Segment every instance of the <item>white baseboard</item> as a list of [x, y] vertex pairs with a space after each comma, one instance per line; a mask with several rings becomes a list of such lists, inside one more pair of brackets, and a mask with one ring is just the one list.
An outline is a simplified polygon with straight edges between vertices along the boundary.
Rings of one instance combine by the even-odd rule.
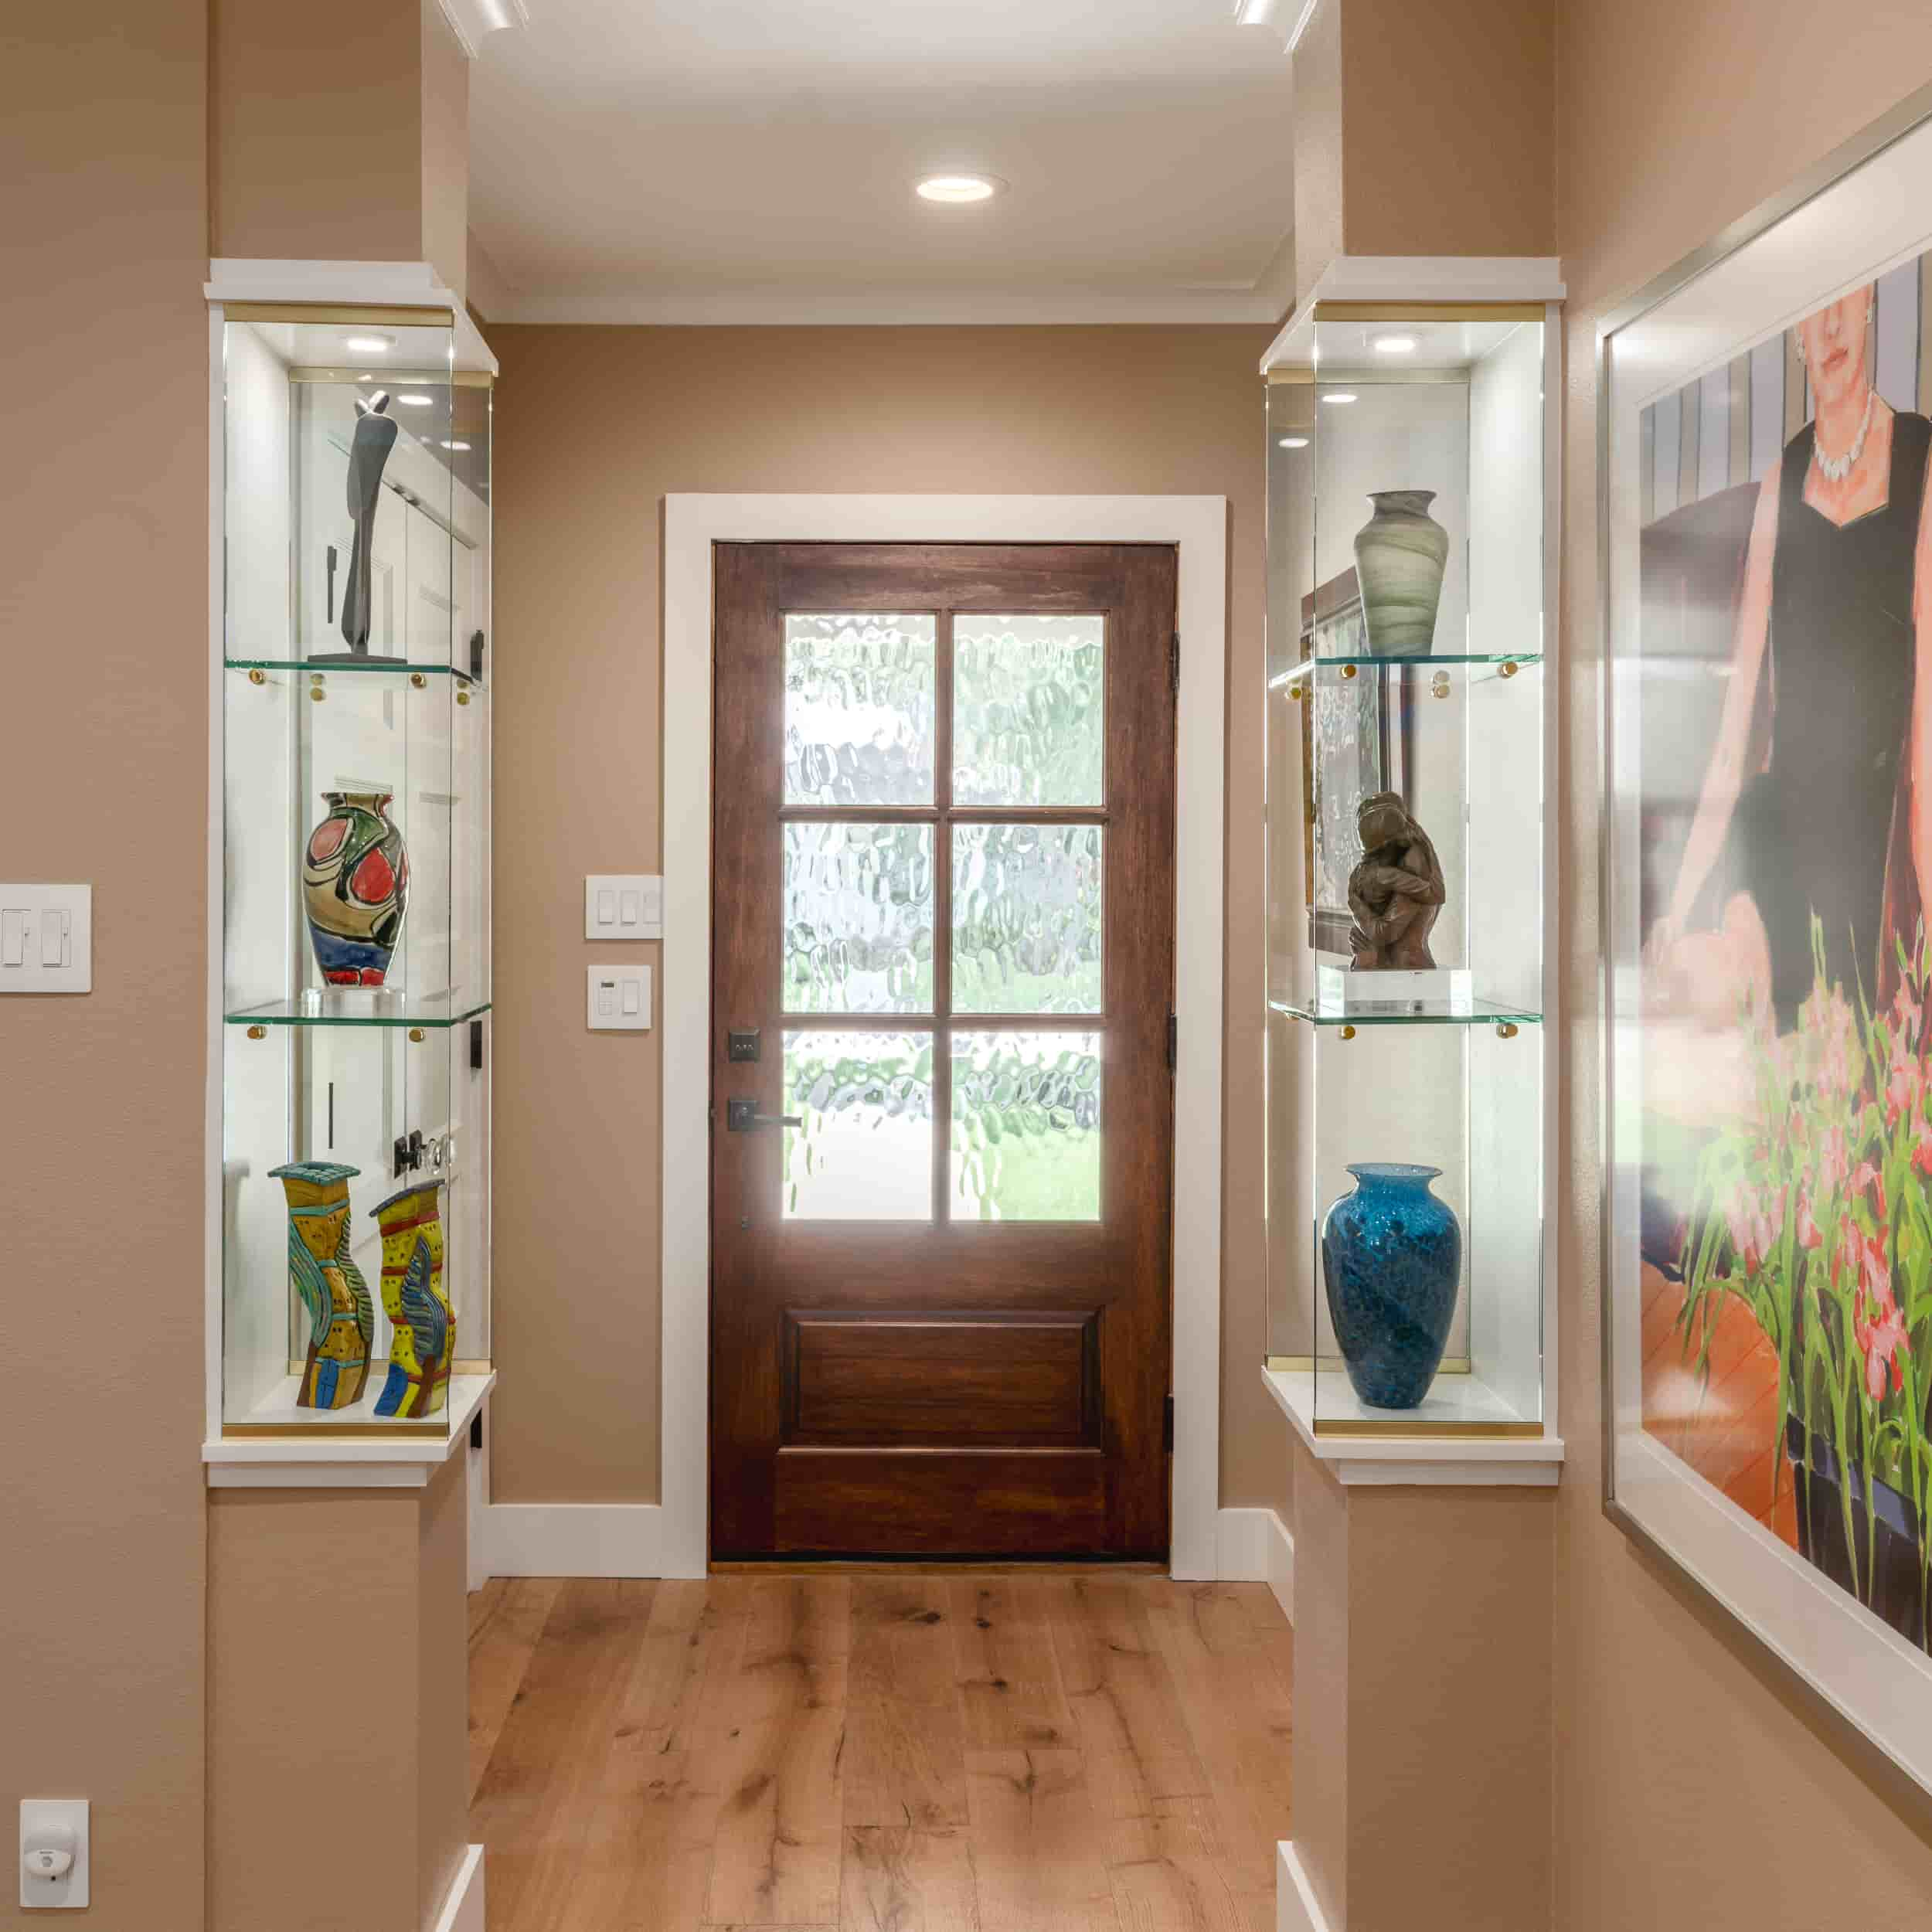
[[1322, 1911], [1291, 1841], [1277, 1842], [1277, 1932], [1336, 1932]]
[[[610, 1504], [490, 1504], [478, 1509], [474, 1519], [472, 1568], [485, 1577], [655, 1577], [663, 1574], [660, 1505]], [[1221, 1580], [1266, 1581], [1292, 1622], [1294, 1546], [1289, 1532], [1274, 1510], [1264, 1507], [1220, 1509], [1216, 1524], [1216, 1573]]]
[[612, 1504], [492, 1504], [479, 1512], [482, 1565], [489, 1576], [654, 1578], [662, 1575], [661, 1505]]
[[434, 1923], [434, 1932], [485, 1932], [485, 1847], [480, 1843], [469, 1845], [440, 1911]]
[[1277, 1512], [1269, 1507], [1223, 1509], [1218, 1512], [1216, 1524], [1217, 1575], [1221, 1580], [1267, 1582], [1289, 1621], [1293, 1622], [1294, 1546], [1291, 1535]]

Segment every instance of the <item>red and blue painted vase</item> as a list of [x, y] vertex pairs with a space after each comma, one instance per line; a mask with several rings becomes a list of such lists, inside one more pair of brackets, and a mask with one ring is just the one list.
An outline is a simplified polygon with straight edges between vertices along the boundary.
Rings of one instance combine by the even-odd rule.
[[311, 834], [305, 850], [303, 876], [305, 912], [313, 949], [325, 981], [335, 986], [382, 988], [402, 929], [407, 898], [410, 868], [402, 832], [386, 814], [392, 793], [330, 791], [323, 794], [331, 810]]

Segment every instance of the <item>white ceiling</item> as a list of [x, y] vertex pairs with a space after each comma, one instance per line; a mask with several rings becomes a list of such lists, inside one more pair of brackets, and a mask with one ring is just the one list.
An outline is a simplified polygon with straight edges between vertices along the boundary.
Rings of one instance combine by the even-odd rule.
[[[471, 78], [471, 223], [499, 284], [480, 304], [495, 320], [709, 321], [1276, 320], [1289, 303], [1292, 208], [1290, 73], [1278, 29], [1235, 25], [1230, 0], [529, 0], [529, 26], [481, 37]], [[912, 183], [930, 172], [988, 172], [1009, 185], [990, 203], [947, 208], [918, 201]]]

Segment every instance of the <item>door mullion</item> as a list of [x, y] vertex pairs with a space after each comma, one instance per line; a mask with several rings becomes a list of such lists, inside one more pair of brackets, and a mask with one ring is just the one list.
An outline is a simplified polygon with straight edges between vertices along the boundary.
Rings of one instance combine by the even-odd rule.
[[951, 1058], [951, 813], [954, 730], [954, 615], [949, 609], [937, 613], [936, 628], [934, 716], [934, 801], [939, 815], [934, 836], [933, 1002], [934, 1018], [932, 1100], [933, 1152], [933, 1212], [935, 1225], [945, 1225], [950, 1219]]

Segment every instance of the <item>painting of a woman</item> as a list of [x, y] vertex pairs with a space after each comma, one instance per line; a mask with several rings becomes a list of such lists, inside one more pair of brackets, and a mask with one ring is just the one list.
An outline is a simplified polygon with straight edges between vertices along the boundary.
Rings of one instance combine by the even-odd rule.
[[[1716, 1021], [1748, 1007], [1788, 1032], [1815, 981], [1810, 922], [1819, 920], [1828, 981], [1876, 1004], [1889, 998], [1897, 983], [1896, 937], [1910, 947], [1932, 873], [1932, 785], [1913, 782], [1932, 759], [1932, 668], [1920, 671], [1932, 642], [1923, 604], [1932, 588], [1932, 532], [1926, 474], [1932, 423], [1886, 403], [1875, 387], [1870, 343], [1874, 290], [1869, 284], [1820, 308], [1798, 326], [1814, 412], [1758, 484], [1723, 716], [1673, 890], [1647, 942], [1648, 959], [1692, 1008]], [[1736, 891], [1700, 927], [1700, 905], [1728, 843]]]
[[[1902, 1634], [1932, 1648], [1932, 1325], [1931, 966], [1922, 910], [1932, 900], [1932, 422], [1883, 396], [1873, 369], [1875, 286], [1868, 283], [1806, 316], [1795, 329], [1810, 410], [1754, 485], [1718, 713], [1681, 855], [1645, 942], [1645, 1079], [1654, 1157], [1645, 1164], [1641, 1252], [1645, 1431]], [[1715, 570], [1699, 608], [1720, 617]]]

